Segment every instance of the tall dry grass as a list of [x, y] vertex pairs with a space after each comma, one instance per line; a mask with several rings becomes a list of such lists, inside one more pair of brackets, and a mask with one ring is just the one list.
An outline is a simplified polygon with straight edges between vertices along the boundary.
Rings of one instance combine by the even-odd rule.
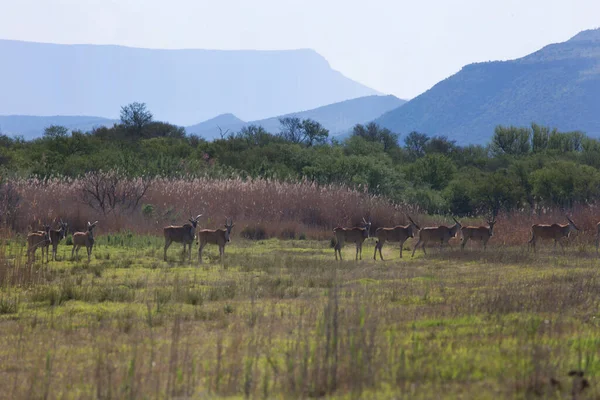
[[[331, 237], [331, 230], [337, 226], [351, 226], [359, 224], [363, 217], [371, 219], [373, 232], [379, 227], [407, 223], [405, 214], [410, 213], [422, 227], [453, 223], [450, 217], [421, 215], [417, 206], [394, 204], [385, 198], [337, 185], [319, 185], [313, 182], [281, 182], [265, 179], [244, 180], [240, 178], [230, 179], [197, 178], [189, 179], [154, 178], [136, 208], [128, 209], [118, 206], [119, 201], [141, 185], [141, 179], [122, 178], [112, 199], [118, 205], [107, 212], [90, 205], [83, 194], [88, 184], [85, 177], [77, 179], [64, 178], [7, 180], [20, 199], [11, 214], [11, 229], [21, 233], [60, 218], [69, 222], [71, 230], [84, 229], [87, 220], [99, 220], [99, 232], [129, 231], [144, 234], [158, 234], [164, 225], [184, 223], [189, 217], [202, 213], [201, 227], [213, 228], [223, 226], [226, 217], [233, 217], [236, 225], [233, 234], [253, 238], [303, 238], [322, 239]], [[524, 245], [528, 242], [532, 223], [566, 223], [565, 214], [569, 215], [581, 230], [572, 241], [588, 244], [595, 240], [596, 224], [600, 219], [600, 209], [594, 205], [579, 205], [568, 211], [553, 208], [541, 209], [537, 212], [521, 211], [499, 214], [495, 231], [494, 243], [504, 245]], [[463, 219], [463, 225], [486, 223], [483, 217]]]
[[[416, 212], [409, 207], [393, 204], [386, 199], [340, 186], [331, 185], [323, 186], [307, 181], [293, 183], [259, 179], [254, 180], [197, 178], [172, 180], [163, 178], [153, 179], [139, 206], [131, 210], [125, 210], [117, 207], [107, 213], [86, 203], [83, 195], [86, 185], [85, 179], [53, 178], [48, 180], [34, 179], [21, 179], [10, 181], [21, 198], [15, 209], [13, 230], [19, 232], [35, 228], [41, 224], [61, 218], [70, 223], [71, 229], [83, 229], [87, 220], [99, 220], [99, 231], [129, 230], [136, 233], [159, 233], [164, 225], [182, 223], [192, 216], [202, 213], [203, 217], [200, 223], [201, 227], [221, 227], [227, 217], [232, 217], [236, 225], [235, 234], [259, 231], [265, 237], [298, 238], [304, 236], [308, 238], [328, 238], [334, 226], [359, 224], [363, 217], [371, 218], [375, 226], [404, 222], [406, 211]], [[120, 181], [122, 195], [127, 192], [127, 187], [139, 184], [136, 179]]]

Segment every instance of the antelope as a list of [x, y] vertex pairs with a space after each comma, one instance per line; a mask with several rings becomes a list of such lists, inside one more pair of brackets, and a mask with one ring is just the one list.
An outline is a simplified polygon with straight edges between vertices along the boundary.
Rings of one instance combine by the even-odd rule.
[[489, 227], [483, 226], [467, 226], [461, 228], [462, 238], [461, 249], [465, 250], [464, 249], [469, 239], [474, 240], [478, 240], [482, 241], [483, 247], [485, 251], [487, 243], [493, 235], [493, 229], [496, 222], [494, 216], [492, 219], [487, 221]]
[[551, 225], [543, 224], [534, 224], [531, 228], [531, 238], [527, 244], [533, 247], [534, 252], [536, 252], [536, 243], [538, 239], [554, 239], [554, 247], [556, 250], [556, 243], [560, 244], [562, 250], [564, 251], [564, 247], [560, 239], [564, 237], [569, 237], [572, 230], [580, 230], [567, 215], [568, 224], [559, 224], [555, 223]]
[[413, 250], [412, 254], [413, 258], [415, 253], [420, 244], [422, 247], [423, 253], [426, 254], [425, 246], [429, 242], [440, 242], [440, 249], [445, 244], [451, 247], [453, 247], [449, 244], [449, 240], [454, 237], [463, 226], [453, 217], [455, 224], [451, 227], [444, 226], [432, 227], [426, 227], [420, 230], [419, 235], [419, 239]]
[[28, 250], [27, 248], [28, 260], [30, 262], [35, 262], [35, 253], [38, 247], [42, 249], [42, 261], [43, 263], [44, 249], [46, 249], [46, 254], [47, 256], [48, 246], [51, 242], [50, 231], [50, 225], [45, 225], [43, 231], [38, 231], [27, 234], [27, 238]]
[[393, 242], [399, 242], [400, 248], [400, 259], [403, 255], [403, 245], [408, 238], [414, 238], [415, 233], [421, 228], [412, 220], [411, 216], [407, 216], [410, 222], [407, 226], [398, 226], [391, 228], [378, 228], [375, 233], [377, 240], [375, 247], [374, 260], [376, 260], [377, 251], [379, 251], [380, 258], [383, 262], [382, 252], [382, 248], [386, 241]]
[[77, 232], [72, 235], [73, 245], [71, 259], [75, 254], [78, 260], [78, 252], [80, 247], [85, 246], [87, 251], [88, 257], [88, 262], [92, 261], [91, 260], [91, 255], [94, 242], [93, 230], [98, 222], [96, 220], [93, 224], [88, 221], [87, 226], [87, 232]]
[[202, 263], [202, 255], [203, 249], [206, 244], [215, 244], [219, 246], [219, 253], [222, 262], [224, 254], [225, 245], [230, 242], [231, 231], [234, 226], [232, 219], [226, 218], [225, 229], [221, 229], [213, 230], [205, 229], [198, 231], [197, 236], [199, 244], [199, 263]]
[[194, 239], [198, 221], [202, 214], [198, 214], [195, 218], [190, 218], [188, 223], [187, 223], [182, 226], [172, 226], [164, 227], [163, 231], [165, 240], [164, 253], [164, 261], [167, 261], [167, 250], [172, 243], [172, 242], [183, 243], [183, 251], [185, 256], [186, 249], [186, 245], [189, 245], [189, 259], [191, 262], [191, 250]]
[[336, 242], [334, 249], [336, 260], [339, 252], [340, 260], [342, 260], [341, 248], [344, 246], [345, 242], [356, 243], [356, 260], [359, 260], [359, 253], [362, 261], [362, 245], [365, 239], [367, 239], [370, 235], [371, 221], [367, 222], [363, 217], [363, 227], [358, 227], [348, 228], [336, 227], [333, 231], [335, 236]]
[[[63, 222], [61, 218], [59, 225], [59, 230], [50, 230], [49, 235], [50, 233], [51, 242], [53, 249], [52, 248], [53, 261], [55, 261], [57, 252], [57, 247], [61, 240], [65, 238], [66, 234], [67, 234], [68, 224]], [[48, 253], [50, 243], [46, 242], [45, 245], [46, 250], [47, 262], [48, 263]], [[38, 233], [43, 233], [43, 231], [38, 231]]]

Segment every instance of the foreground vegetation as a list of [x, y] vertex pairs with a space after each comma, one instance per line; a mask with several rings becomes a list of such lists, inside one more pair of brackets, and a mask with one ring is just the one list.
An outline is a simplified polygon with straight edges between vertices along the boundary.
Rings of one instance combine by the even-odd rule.
[[[162, 262], [162, 239], [153, 236], [107, 235], [98, 237], [91, 263], [70, 261], [70, 246], [59, 246], [59, 262], [26, 266], [22, 237], [7, 235], [0, 246], [0, 379], [1, 398], [198, 398], [215, 397], [288, 398], [326, 396], [336, 398], [571, 398], [573, 379], [570, 370], [582, 370], [590, 385], [579, 398], [597, 398], [600, 394], [596, 383], [600, 375], [598, 293], [600, 289], [599, 262], [592, 246], [582, 242], [569, 245], [567, 253], [553, 252], [548, 244], [536, 257], [522, 246], [501, 246], [497, 240], [484, 254], [474, 243], [466, 250], [432, 250], [428, 256], [399, 259], [397, 247], [388, 244], [384, 249], [385, 262], [372, 262], [374, 239], [366, 240], [362, 261], [335, 262], [329, 241], [288, 240], [249, 241], [236, 238], [227, 249], [225, 264], [218, 264], [218, 249], [210, 247], [203, 266], [196, 265], [197, 247], [191, 265], [184, 261], [179, 246], [170, 248], [168, 262]], [[349, 246], [343, 249], [348, 260], [355, 250]]]

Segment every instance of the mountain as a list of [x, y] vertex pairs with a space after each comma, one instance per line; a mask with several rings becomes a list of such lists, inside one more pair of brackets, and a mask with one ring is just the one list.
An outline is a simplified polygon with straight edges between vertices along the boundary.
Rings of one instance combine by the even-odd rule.
[[11, 135], [21, 135], [27, 140], [41, 137], [45, 128], [51, 125], [60, 125], [65, 127], [72, 131], [73, 130], [89, 131], [96, 127], [103, 126], [111, 126], [118, 121], [100, 117], [86, 116], [52, 116], [48, 117], [17, 115], [10, 115], [8, 116], [0, 116], [0, 133]]
[[117, 118], [120, 106], [136, 101], [145, 102], [156, 118], [179, 125], [185, 125], [230, 111], [246, 120], [254, 120], [301, 110], [310, 109], [353, 98], [377, 94], [376, 91], [349, 79], [331, 68], [328, 62], [315, 51], [307, 49], [280, 51], [230, 51], [190, 49], [168, 50], [134, 48], [110, 45], [66, 45], [0, 40], [0, 52], [3, 60], [0, 64], [0, 114], [51, 115], [99, 115]]
[[406, 102], [392, 95], [384, 96], [373, 95], [344, 101], [305, 111], [286, 114], [261, 120], [245, 122], [230, 114], [225, 114], [199, 124], [187, 127], [186, 131], [190, 134], [196, 134], [211, 140], [219, 137], [219, 126], [224, 133], [228, 128], [231, 132], [238, 132], [243, 126], [252, 125], [261, 126], [271, 133], [278, 133], [280, 128], [279, 118], [288, 117], [297, 117], [301, 119], [312, 119], [320, 123], [329, 130], [331, 135], [339, 135], [347, 132], [356, 124], [370, 122], [386, 112], [402, 105]]
[[237, 132], [248, 123], [238, 118], [234, 115], [230, 113], [223, 114], [200, 123], [186, 127], [186, 133], [197, 135], [209, 139], [220, 138], [221, 133], [225, 135], [231, 132]]
[[466, 66], [458, 73], [438, 83], [429, 90], [400, 107], [385, 114], [374, 122], [402, 134], [417, 131], [433, 135], [445, 135], [461, 144], [470, 143], [487, 143], [493, 134], [494, 129], [498, 124], [527, 126], [534, 122], [564, 130], [581, 130], [592, 136], [600, 137], [600, 29], [581, 32], [566, 42], [547, 46], [534, 53], [519, 59], [509, 61], [477, 63]]

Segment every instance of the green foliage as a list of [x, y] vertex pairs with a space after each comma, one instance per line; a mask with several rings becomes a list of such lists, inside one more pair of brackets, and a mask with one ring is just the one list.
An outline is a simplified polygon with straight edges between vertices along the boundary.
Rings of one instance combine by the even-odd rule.
[[[134, 103], [121, 108], [122, 123], [85, 132], [75, 131], [69, 135], [66, 127], [49, 126], [42, 138], [30, 141], [0, 135], [0, 173], [13, 175], [46, 177], [60, 175], [80, 177], [91, 172], [117, 170], [123, 177], [150, 176], [178, 177], [187, 176], [266, 178], [281, 180], [309, 179], [320, 184], [340, 184], [390, 198], [395, 201], [414, 204], [429, 212], [451, 212], [457, 216], [527, 207], [531, 209], [544, 205], [570, 206], [575, 203], [594, 201], [599, 194], [600, 142], [580, 132], [563, 132], [535, 124], [528, 127], [497, 126], [490, 146], [473, 145], [461, 146], [444, 136], [429, 136], [423, 133], [411, 132], [405, 137], [403, 147], [399, 142], [399, 135], [374, 123], [356, 125], [345, 140], [328, 140], [328, 131], [314, 120], [289, 117], [281, 119], [281, 133], [269, 133], [261, 126], [246, 126], [238, 132], [210, 142], [195, 136], [186, 136], [184, 129], [167, 123], [154, 121], [144, 103]], [[153, 205], [135, 206], [147, 220], [154, 216]], [[10, 210], [16, 200], [5, 196], [0, 199], [0, 210]], [[10, 213], [5, 213], [4, 223], [9, 223]], [[0, 194], [9, 193], [3, 185]]]
[[576, 202], [585, 202], [597, 198], [600, 194], [600, 172], [591, 166], [581, 165], [568, 161], [556, 161], [532, 173], [531, 177], [533, 188], [533, 194], [538, 201], [546, 205], [551, 205], [570, 206]]
[[454, 174], [455, 174], [456, 168], [451, 159], [446, 156], [438, 154], [430, 154], [418, 159], [407, 169], [407, 173], [409, 180], [416, 184], [423, 184], [431, 186], [432, 189], [439, 190], [445, 188], [452, 179]]
[[530, 140], [531, 132], [526, 128], [520, 128], [511, 126], [509, 127], [497, 126], [492, 139], [491, 150], [495, 156], [509, 155], [510, 156], [519, 156], [526, 155], [530, 150]]

